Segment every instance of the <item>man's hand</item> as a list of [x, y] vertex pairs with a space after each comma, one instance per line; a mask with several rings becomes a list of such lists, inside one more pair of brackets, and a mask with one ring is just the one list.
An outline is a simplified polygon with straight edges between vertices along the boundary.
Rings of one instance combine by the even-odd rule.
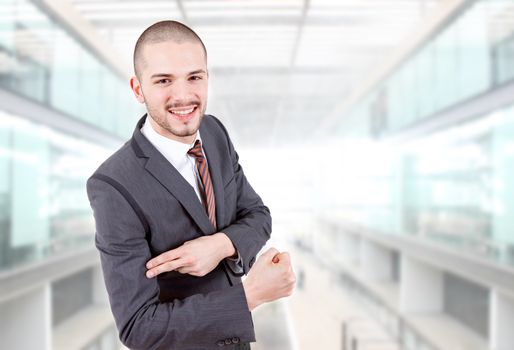
[[262, 303], [273, 301], [277, 299], [291, 295], [294, 289], [296, 278], [292, 268], [289, 254], [286, 252], [279, 253], [275, 248], [270, 248], [256, 260], [243, 283], [243, 286], [247, 300], [249, 310], [251, 311]]
[[154, 277], [164, 272], [175, 270], [181, 273], [200, 277], [205, 275], [213, 270], [218, 265], [220, 261], [227, 257], [235, 254], [235, 249], [231, 241], [226, 234], [219, 232], [212, 235], [199, 237], [199, 238], [186, 242], [181, 246], [175, 249], [163, 253], [147, 262], [146, 266], [148, 270], [146, 274], [148, 278]]

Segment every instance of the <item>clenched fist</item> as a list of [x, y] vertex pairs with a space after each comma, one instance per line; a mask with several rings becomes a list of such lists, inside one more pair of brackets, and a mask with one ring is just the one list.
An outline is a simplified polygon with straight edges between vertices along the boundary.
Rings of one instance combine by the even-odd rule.
[[280, 253], [276, 248], [270, 248], [256, 260], [243, 283], [243, 285], [247, 300], [249, 309], [251, 311], [261, 304], [267, 302], [273, 301], [283, 297], [290, 296], [294, 289], [296, 278], [292, 268], [289, 254], [285, 252]]

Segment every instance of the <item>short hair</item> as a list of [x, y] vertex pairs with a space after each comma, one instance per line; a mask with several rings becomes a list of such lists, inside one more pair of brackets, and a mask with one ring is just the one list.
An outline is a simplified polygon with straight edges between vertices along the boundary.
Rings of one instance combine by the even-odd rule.
[[199, 42], [201, 45], [206, 59], [207, 61], [207, 51], [204, 44], [198, 35], [189, 27], [177, 21], [170, 20], [166, 20], [155, 23], [143, 31], [143, 32], [139, 37], [136, 43], [133, 56], [134, 71], [139, 80], [140, 76], [140, 64], [143, 60], [142, 54], [144, 47], [148, 44], [152, 44], [170, 41], [178, 43], [189, 42]]

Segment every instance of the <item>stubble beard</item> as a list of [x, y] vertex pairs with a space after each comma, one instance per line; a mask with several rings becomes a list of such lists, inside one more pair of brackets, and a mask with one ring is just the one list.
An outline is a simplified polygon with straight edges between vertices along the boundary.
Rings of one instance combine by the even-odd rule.
[[[190, 125], [186, 126], [184, 130], [179, 130], [171, 125], [168, 119], [168, 108], [163, 112], [164, 114], [158, 112], [156, 109], [150, 108], [150, 106], [146, 105], [148, 112], [153, 120], [163, 129], [175, 136], [180, 137], [185, 137], [195, 135], [199, 128], [204, 117], [206, 109], [206, 105], [203, 105], [202, 109], [200, 110], [200, 114], [198, 120], [197, 125]], [[201, 106], [198, 103], [197, 106]]]

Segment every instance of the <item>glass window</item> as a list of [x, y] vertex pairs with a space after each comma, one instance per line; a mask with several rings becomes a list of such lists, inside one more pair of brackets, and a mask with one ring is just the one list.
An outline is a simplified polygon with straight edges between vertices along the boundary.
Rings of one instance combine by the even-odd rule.
[[403, 108], [402, 99], [402, 95], [401, 82], [398, 74], [393, 74], [387, 81], [388, 112], [388, 130], [395, 130], [401, 127], [402, 112]]
[[0, 46], [7, 50], [13, 51], [14, 45], [13, 38], [14, 40], [15, 20], [15, 7], [17, 0], [3, 0], [0, 4]]
[[117, 83], [119, 79], [111, 74], [109, 74], [109, 69], [102, 64], [100, 73], [102, 92], [99, 97], [98, 104], [99, 109], [98, 113], [102, 119], [109, 121], [109, 124], [105, 126], [110, 132], [116, 133], [118, 132], [117, 128], [118, 122], [120, 118], [118, 114], [120, 103], [117, 99]]
[[465, 99], [488, 89], [492, 81], [491, 74], [490, 49], [488, 39], [486, 9], [483, 2], [479, 2], [475, 4], [456, 21], [455, 25], [458, 32], [458, 49], [457, 53], [458, 57], [458, 67], [457, 65], [459, 88], [459, 100]]
[[50, 227], [48, 213], [48, 170], [49, 150], [47, 141], [41, 135], [45, 132], [42, 128], [29, 123], [20, 121], [14, 126], [12, 147], [13, 157], [12, 169], [11, 200], [12, 205], [11, 214], [11, 244], [13, 248], [31, 245], [36, 247], [35, 253], [39, 255], [44, 248], [44, 242], [49, 239]]
[[514, 35], [511, 35], [503, 41], [497, 45], [496, 56], [497, 82], [502, 83], [514, 79]]
[[[139, 109], [133, 108], [133, 100], [128, 106], [122, 105], [128, 101], [119, 98], [116, 85], [123, 81], [118, 72], [109, 66], [58, 22], [54, 22], [53, 18], [46, 13], [44, 7], [37, 2], [25, 0], [3, 0], [0, 5], [0, 85], [37, 101], [45, 103], [58, 110], [94, 125], [108, 132], [125, 137], [129, 134], [124, 121], [128, 114], [118, 115], [124, 112], [138, 113]], [[123, 125], [118, 126], [120, 120]]]
[[52, 42], [54, 29], [53, 25], [45, 15], [39, 11], [37, 7], [29, 1], [18, 1], [15, 16], [16, 19], [14, 36], [15, 52], [18, 62], [12, 86], [15, 90], [40, 102], [47, 102], [46, 82], [48, 78], [50, 64], [52, 57]]
[[514, 226], [514, 217], [511, 212], [514, 212], [514, 184], [512, 180], [514, 176], [514, 106], [500, 112], [502, 122], [497, 124], [493, 129], [491, 146], [493, 169], [492, 188], [494, 199], [490, 204], [493, 214], [492, 236], [498, 247], [498, 257], [500, 260], [514, 264], [514, 236], [511, 231]]
[[[11, 197], [10, 189], [11, 185], [11, 155], [12, 153], [10, 147], [12, 141], [11, 138], [11, 129], [7, 123], [0, 123], [0, 267], [7, 263], [8, 255], [9, 236], [11, 213], [10, 201]], [[6, 120], [0, 116], [1, 120]]]
[[50, 84], [50, 100], [52, 105], [58, 109], [73, 116], [79, 116], [79, 100], [84, 97], [77, 93], [80, 89], [79, 70], [76, 68], [79, 67], [80, 52], [78, 44], [65, 32], [61, 30], [56, 30], [54, 44], [53, 61]]
[[433, 90], [431, 91], [435, 98], [435, 105], [436, 111], [441, 110], [456, 102], [456, 78], [457, 74], [456, 45], [456, 28], [452, 25], [450, 25], [434, 39], [433, 46], [434, 44], [434, 81]]
[[402, 81], [402, 85], [404, 92], [404, 101], [403, 99], [404, 108], [403, 123], [405, 127], [411, 124], [416, 120], [416, 116], [415, 99], [417, 92], [416, 69], [415, 62], [410, 60], [404, 64], [403, 68]]
[[104, 113], [103, 104], [101, 98], [103, 92], [102, 90], [100, 64], [90, 53], [82, 48], [79, 48], [79, 60], [80, 64], [79, 69], [79, 89], [81, 98], [79, 100], [79, 114], [82, 120], [94, 124], [101, 126], [103, 129], [108, 130], [105, 124], [107, 119]]
[[419, 57], [419, 74], [418, 76], [420, 80], [419, 85], [419, 112], [422, 117], [426, 117], [435, 112], [436, 111], [435, 98], [435, 71], [435, 45], [431, 40], [422, 50]]

